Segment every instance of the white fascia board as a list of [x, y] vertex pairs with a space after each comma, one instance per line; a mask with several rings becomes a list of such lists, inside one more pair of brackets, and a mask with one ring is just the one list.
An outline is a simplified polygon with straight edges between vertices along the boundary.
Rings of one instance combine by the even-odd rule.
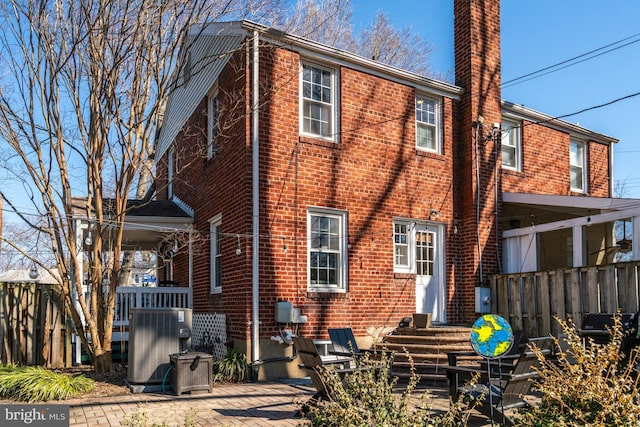
[[620, 198], [586, 197], [558, 195], [536, 194], [518, 193], [502, 192], [502, 199], [503, 203], [527, 204], [531, 205], [548, 206], [553, 206], [601, 210], [615, 210], [628, 209], [636, 206], [640, 206], [640, 199]]

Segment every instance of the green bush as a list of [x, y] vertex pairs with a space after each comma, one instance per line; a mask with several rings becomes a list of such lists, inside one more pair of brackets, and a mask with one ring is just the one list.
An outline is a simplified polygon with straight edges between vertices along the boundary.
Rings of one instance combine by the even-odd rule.
[[213, 377], [215, 382], [235, 382], [239, 383], [246, 382], [250, 377], [250, 367], [247, 361], [246, 354], [238, 352], [231, 347], [224, 358], [213, 362]]
[[[608, 344], [598, 344], [591, 342], [585, 347], [574, 325], [557, 319], [566, 335], [567, 349], [558, 353], [555, 357], [546, 357], [534, 348], [541, 364], [540, 377], [535, 386], [542, 394], [540, 405], [527, 408], [521, 411], [515, 425], [527, 426], [637, 426], [640, 418], [640, 404], [638, 386], [639, 373], [635, 369], [638, 362], [638, 354], [634, 349], [627, 361], [620, 349], [624, 334], [620, 315], [615, 315], [611, 339]], [[560, 344], [556, 338], [556, 348]]]
[[12, 365], [5, 365], [0, 367], [0, 396], [8, 399], [27, 402], [62, 400], [72, 397], [79, 393], [88, 392], [94, 389], [95, 383], [92, 379], [82, 376], [70, 376], [52, 371], [42, 367], [20, 367]]
[[[461, 411], [461, 403], [452, 404], [450, 410], [443, 415], [435, 416], [431, 408], [429, 394], [426, 390], [420, 395], [414, 396], [419, 379], [410, 357], [411, 365], [411, 376], [405, 388], [399, 392], [394, 390], [397, 386], [398, 378], [391, 376], [388, 369], [360, 369], [342, 376], [329, 369], [322, 369], [319, 374], [331, 392], [331, 399], [315, 401], [310, 405], [306, 402], [299, 404], [309, 426], [335, 426], [348, 427], [363, 426], [462, 426], [467, 424], [468, 416]], [[364, 354], [359, 367], [372, 366], [391, 366], [387, 354], [383, 352], [371, 358]]]

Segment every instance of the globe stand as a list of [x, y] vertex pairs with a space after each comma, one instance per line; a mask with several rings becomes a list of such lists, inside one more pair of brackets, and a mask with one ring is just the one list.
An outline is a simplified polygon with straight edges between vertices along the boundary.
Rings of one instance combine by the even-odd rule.
[[[486, 360], [487, 364], [488, 389], [491, 420], [492, 427], [494, 426], [494, 417], [493, 398], [491, 376], [491, 360], [498, 360], [498, 370], [501, 374], [501, 357], [510, 351], [514, 341], [513, 331], [510, 325], [503, 317], [493, 314], [485, 314], [476, 320], [473, 325], [470, 336], [471, 345], [475, 352]], [[498, 383], [498, 388], [500, 391], [500, 386]]]

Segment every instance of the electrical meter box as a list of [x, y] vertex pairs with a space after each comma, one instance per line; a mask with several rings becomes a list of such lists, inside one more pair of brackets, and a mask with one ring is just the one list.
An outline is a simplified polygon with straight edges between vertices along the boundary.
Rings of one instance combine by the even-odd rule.
[[275, 314], [275, 318], [276, 322], [281, 323], [291, 323], [293, 320], [293, 303], [286, 301], [280, 301], [276, 303]]

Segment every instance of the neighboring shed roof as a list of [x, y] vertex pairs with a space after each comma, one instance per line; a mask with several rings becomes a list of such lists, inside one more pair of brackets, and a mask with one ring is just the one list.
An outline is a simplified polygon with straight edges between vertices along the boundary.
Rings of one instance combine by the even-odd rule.
[[[43, 284], [49, 284], [53, 285], [58, 283], [57, 279], [47, 271], [42, 269], [38, 269], [38, 274], [37, 278], [33, 279], [29, 277], [30, 269], [16, 269], [14, 270], [9, 270], [0, 274], [0, 283], [32, 283], [37, 282]], [[57, 276], [57, 269], [52, 270]]]

